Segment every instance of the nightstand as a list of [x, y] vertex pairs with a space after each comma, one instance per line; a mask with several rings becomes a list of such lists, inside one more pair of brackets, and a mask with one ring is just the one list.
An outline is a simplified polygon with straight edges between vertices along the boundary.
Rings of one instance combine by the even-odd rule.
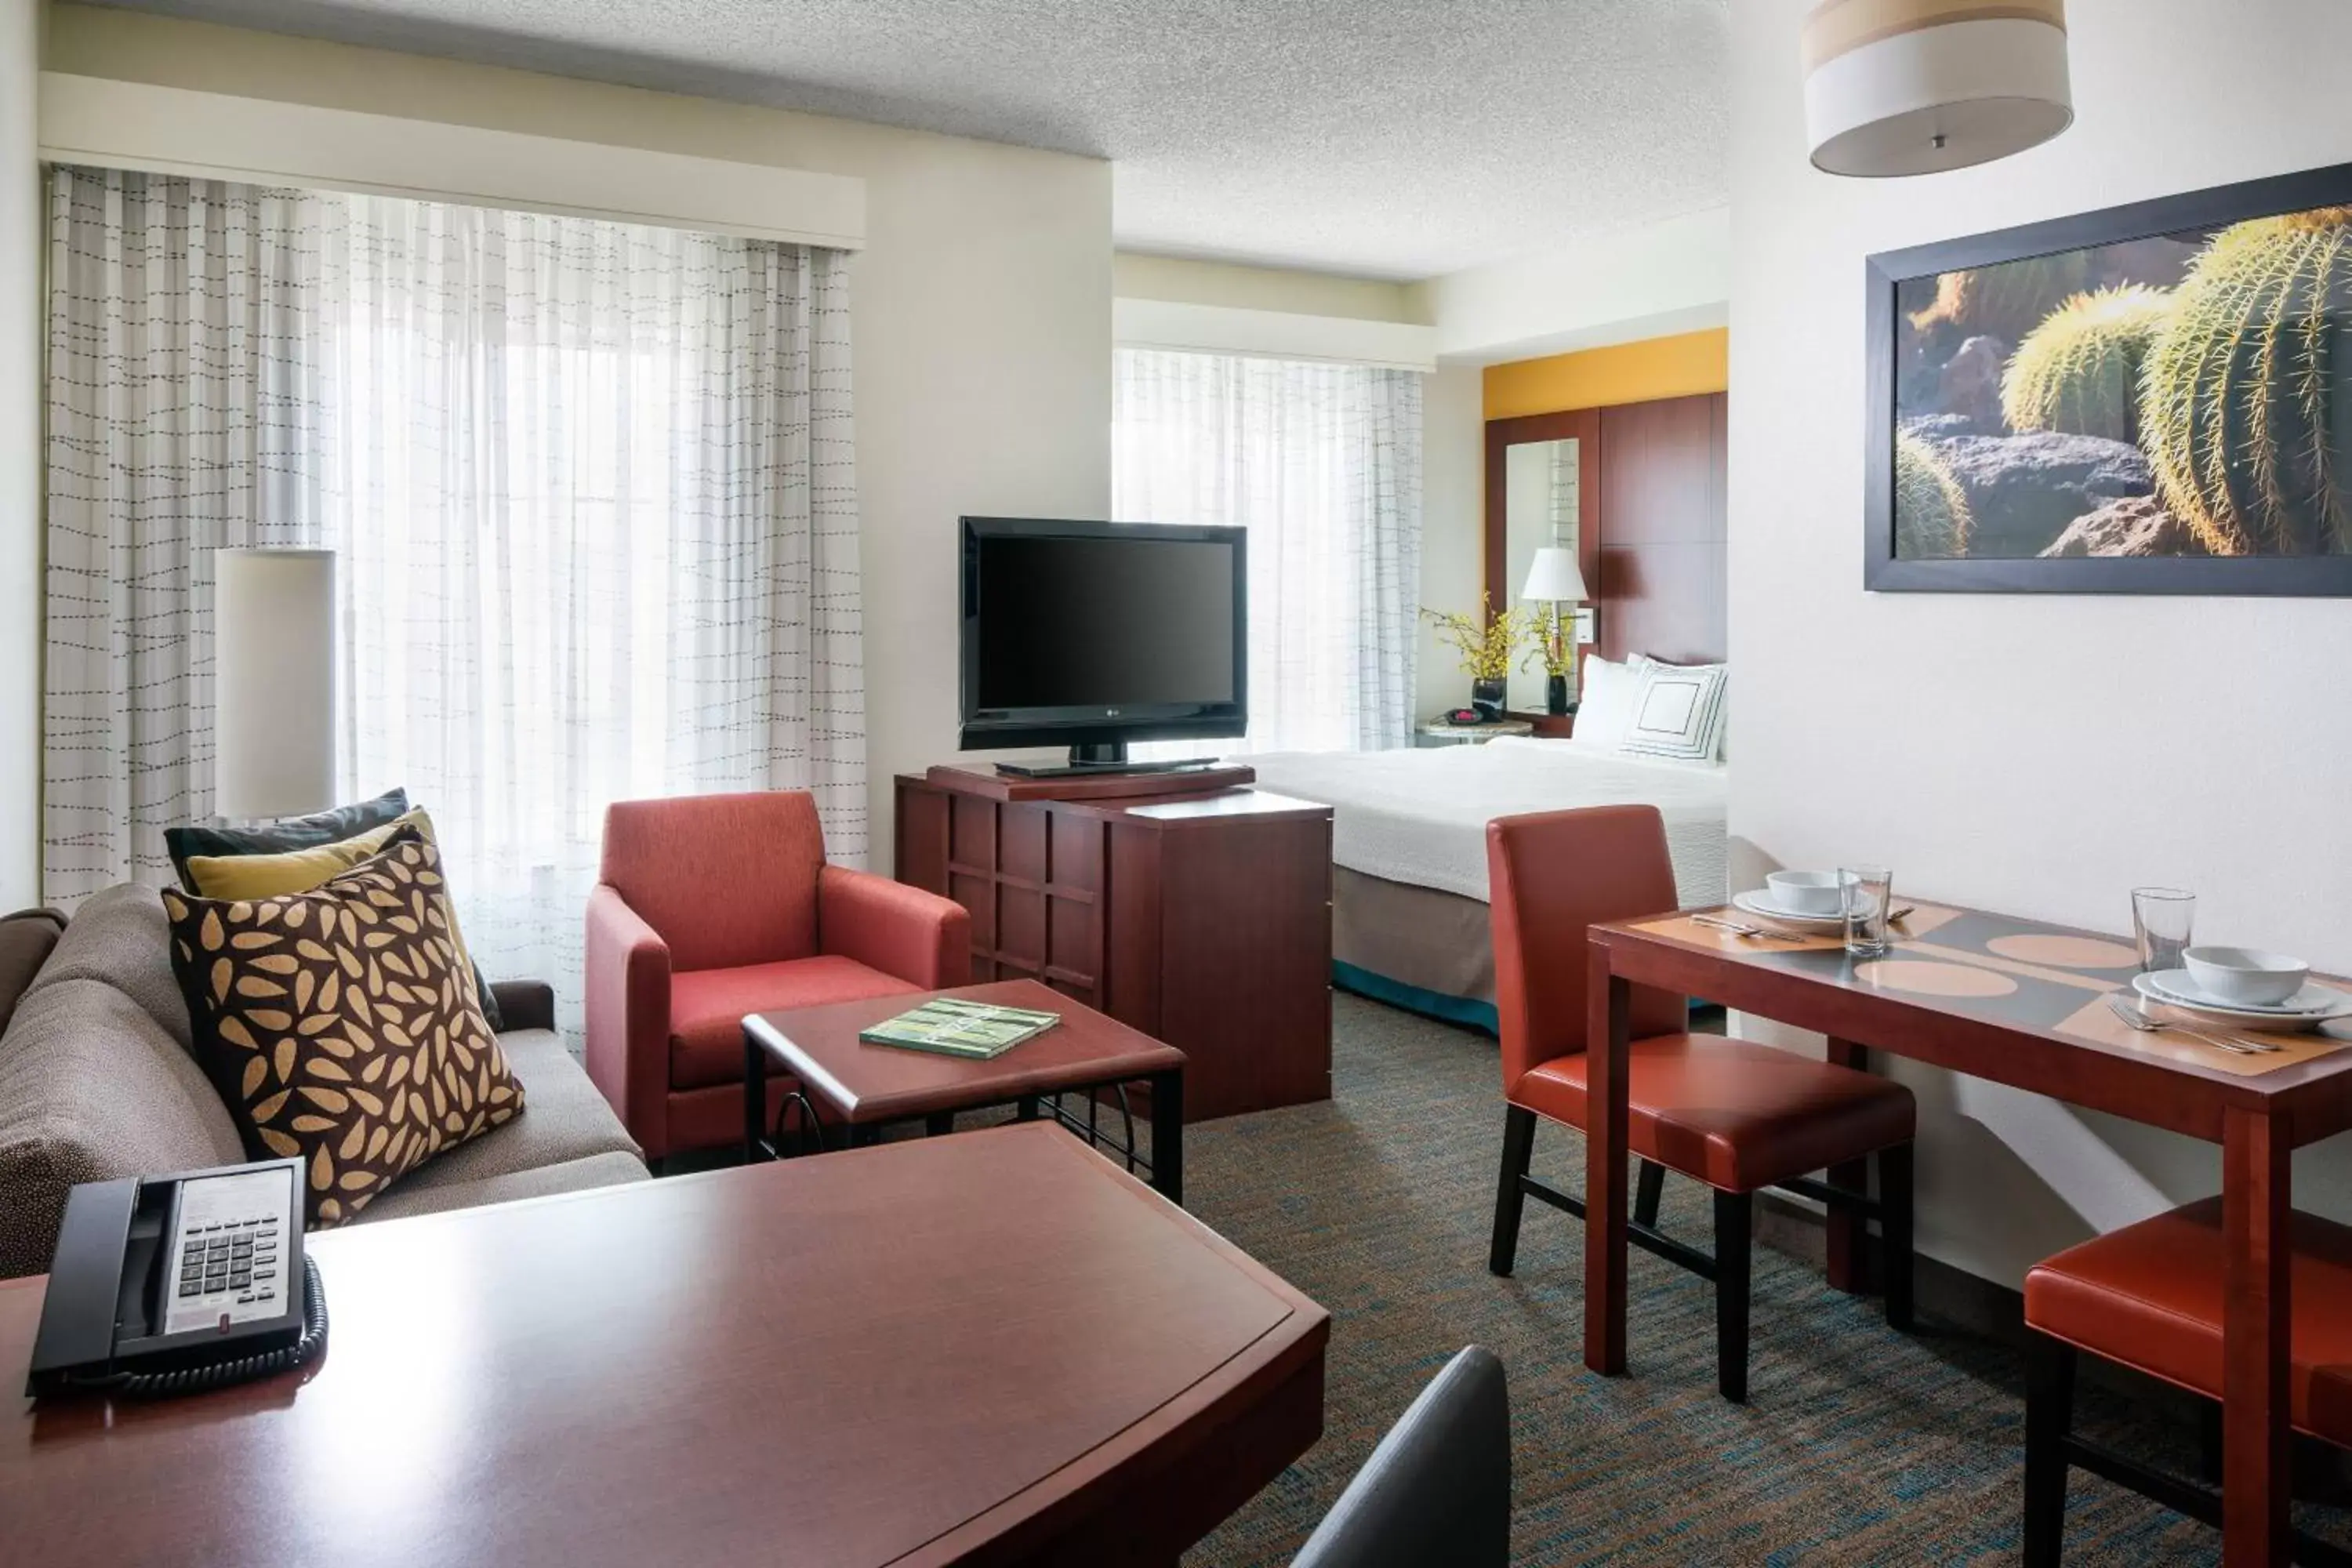
[[1532, 732], [1537, 738], [1556, 739], [1572, 739], [1575, 714], [1572, 710], [1570, 713], [1557, 715], [1544, 712], [1511, 711], [1507, 714], [1507, 720], [1525, 722], [1532, 726]]
[[1501, 736], [1528, 737], [1536, 733], [1535, 726], [1525, 720], [1507, 718], [1498, 721], [1471, 725], [1457, 725], [1440, 721], [1422, 724], [1415, 731], [1415, 746], [1422, 749], [1468, 744], [1481, 744]]

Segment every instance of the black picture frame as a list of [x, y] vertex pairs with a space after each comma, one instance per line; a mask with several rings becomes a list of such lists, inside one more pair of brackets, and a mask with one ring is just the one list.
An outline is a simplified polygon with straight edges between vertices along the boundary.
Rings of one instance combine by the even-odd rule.
[[1864, 586], [1870, 592], [2177, 595], [2213, 596], [2352, 596], [2352, 555], [1906, 559], [1896, 554], [1894, 494], [1897, 408], [1897, 291], [1904, 284], [1949, 272], [2352, 203], [2352, 163], [2344, 163], [2154, 199], [1961, 238], [1873, 255], [1866, 259], [1867, 458], [1864, 495]]

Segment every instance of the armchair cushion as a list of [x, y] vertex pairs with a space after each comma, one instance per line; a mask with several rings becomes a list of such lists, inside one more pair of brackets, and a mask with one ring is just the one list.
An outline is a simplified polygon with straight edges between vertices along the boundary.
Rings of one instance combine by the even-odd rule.
[[807, 793], [781, 791], [673, 797], [614, 803], [606, 812], [601, 878], [667, 944], [675, 971], [719, 970], [809, 957], [817, 952], [817, 884], [824, 849], [814, 800]]
[[853, 959], [922, 989], [947, 989], [971, 983], [970, 915], [956, 901], [876, 874], [827, 865], [819, 879], [819, 939], [823, 953]]
[[926, 989], [845, 957], [827, 955], [780, 963], [674, 973], [670, 981], [670, 1086], [676, 1090], [742, 1082], [744, 1063], [741, 1019], [751, 1013], [819, 1005]]

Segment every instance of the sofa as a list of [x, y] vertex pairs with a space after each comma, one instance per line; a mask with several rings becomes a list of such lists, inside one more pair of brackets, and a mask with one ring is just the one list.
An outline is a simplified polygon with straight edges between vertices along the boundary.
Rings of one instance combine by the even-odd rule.
[[[249, 1158], [228, 1110], [192, 1055], [190, 1016], [170, 963], [165, 910], [154, 889], [124, 884], [94, 895], [68, 921], [44, 910], [0, 919], [0, 1279], [47, 1271], [68, 1188], [77, 1184], [237, 1163]], [[359, 1224], [648, 1179], [640, 1150], [554, 1030], [552, 990], [536, 982], [495, 986], [505, 1026], [499, 1042], [526, 1096], [522, 1115], [404, 1175], [354, 1217]]]

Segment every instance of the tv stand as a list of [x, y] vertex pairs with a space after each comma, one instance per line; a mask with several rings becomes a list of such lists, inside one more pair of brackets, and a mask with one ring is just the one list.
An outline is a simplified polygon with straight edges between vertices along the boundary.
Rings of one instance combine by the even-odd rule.
[[1245, 787], [1253, 776], [1246, 767], [1149, 781], [1103, 777], [1024, 782], [982, 770], [937, 767], [896, 779], [895, 866], [898, 879], [953, 899], [969, 911], [973, 981], [1035, 978], [1187, 1054], [1183, 1109], [1188, 1122], [1330, 1097], [1331, 807]]

